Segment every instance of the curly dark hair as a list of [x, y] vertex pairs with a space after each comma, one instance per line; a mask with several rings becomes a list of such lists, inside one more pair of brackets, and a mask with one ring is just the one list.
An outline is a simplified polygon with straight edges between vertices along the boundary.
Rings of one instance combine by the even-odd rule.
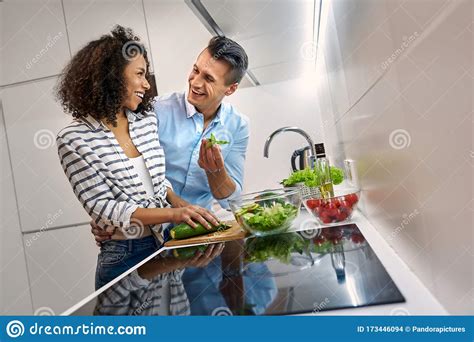
[[[80, 118], [89, 115], [98, 120], [104, 119], [109, 123], [116, 127], [116, 115], [122, 109], [122, 105], [126, 95], [126, 85], [124, 79], [124, 70], [128, 63], [139, 54], [143, 55], [147, 68], [145, 77], [150, 83], [151, 77], [149, 70], [149, 62], [146, 49], [140, 42], [139, 38], [133, 33], [132, 29], [116, 25], [110, 33], [90, 42], [78, 52], [64, 69], [56, 87], [56, 96], [65, 111], [75, 118]], [[136, 112], [153, 111], [153, 98], [151, 92], [147, 91]]]

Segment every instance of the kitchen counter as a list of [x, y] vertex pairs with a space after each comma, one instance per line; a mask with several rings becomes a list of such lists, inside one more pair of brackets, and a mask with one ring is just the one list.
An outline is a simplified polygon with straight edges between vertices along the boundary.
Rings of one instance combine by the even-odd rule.
[[[311, 242], [320, 235], [344, 232], [348, 237], [336, 246], [343, 248], [342, 253], [334, 250], [330, 253], [310, 253], [309, 259], [297, 256], [289, 266], [275, 261], [255, 264], [244, 272], [252, 276], [244, 278], [247, 302], [249, 297], [258, 298], [258, 303], [252, 304], [254, 313], [261, 314], [269, 312], [273, 314], [359, 315], [447, 315], [445, 310], [396, 254], [365, 217], [359, 212], [355, 213], [351, 222], [343, 228], [330, 228], [318, 225], [309, 213], [303, 210], [290, 229]], [[183, 277], [185, 288], [190, 298], [192, 314], [202, 315], [231, 313], [228, 309], [222, 313], [218, 310], [227, 306], [218, 289], [222, 281], [220, 258], [225, 258], [223, 254], [219, 259], [219, 266], [213, 266], [204, 272], [202, 269], [190, 269]], [[101, 289], [95, 292], [62, 314], [65, 315], [91, 315], [104, 296], [129, 278], [136, 277], [136, 269], [157, 256], [169, 253], [170, 248], [162, 248]], [[243, 295], [232, 285], [226, 292], [241, 299]], [[222, 211], [219, 216], [223, 219], [229, 219], [229, 213]], [[363, 235], [362, 240], [358, 234], [356, 239], [350, 239], [350, 232]], [[204, 308], [210, 302], [214, 303], [215, 309]], [[200, 304], [204, 292], [206, 297]], [[214, 294], [209, 288], [215, 288]], [[244, 309], [241, 313], [247, 314]]]

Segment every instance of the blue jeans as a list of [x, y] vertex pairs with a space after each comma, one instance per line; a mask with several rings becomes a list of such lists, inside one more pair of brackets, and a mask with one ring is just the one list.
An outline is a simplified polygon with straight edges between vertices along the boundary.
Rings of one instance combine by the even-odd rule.
[[121, 240], [111, 240], [103, 242], [98, 257], [95, 281], [95, 289], [97, 290], [117, 277], [159, 249], [159, 247], [153, 235], [139, 239]]

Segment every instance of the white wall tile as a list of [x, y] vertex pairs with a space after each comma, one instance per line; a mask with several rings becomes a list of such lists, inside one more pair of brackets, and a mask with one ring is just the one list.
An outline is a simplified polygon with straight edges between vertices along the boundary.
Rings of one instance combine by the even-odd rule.
[[0, 69], [0, 85], [9, 84], [58, 74], [70, 57], [62, 8], [60, 0], [42, 0], [34, 1], [30, 0], [12, 1], [3, 1], [1, 5], [2, 17], [2, 47], [0, 51], [0, 58], [2, 65]]
[[18, 214], [12, 174], [3, 116], [0, 103], [0, 184], [0, 278], [0, 315], [23, 315], [32, 313], [31, 295], [29, 290], [26, 263]]
[[99, 248], [95, 244], [94, 238], [90, 231], [90, 225], [78, 226], [28, 234], [23, 236], [27, 259], [34, 310], [38, 310], [43, 307], [51, 309], [55, 314], [59, 314], [94, 292], [95, 270]]
[[57, 78], [19, 85], [4, 89], [2, 95], [7, 134], [11, 155], [19, 208], [21, 224], [23, 232], [65, 225], [83, 223], [89, 220], [84, 210], [74, 195], [60, 164], [57, 154], [55, 139], [57, 132], [71, 121], [71, 117], [64, 113], [58, 103], [54, 99], [52, 92]]

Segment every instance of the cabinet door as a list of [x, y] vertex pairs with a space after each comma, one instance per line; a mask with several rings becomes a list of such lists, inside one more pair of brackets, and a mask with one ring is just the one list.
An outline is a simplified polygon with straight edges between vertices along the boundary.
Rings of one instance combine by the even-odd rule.
[[67, 35], [62, 8], [60, 0], [42, 0], [28, 1], [8, 0], [1, 3], [2, 33], [2, 49], [0, 49], [0, 60], [2, 64], [0, 71], [0, 85], [10, 84], [59, 74], [70, 57]]
[[2, 108], [0, 103], [0, 208], [0, 315], [8, 315], [31, 314], [32, 307], [30, 294], [28, 286], [28, 280], [21, 233], [16, 202], [11, 166], [7, 146]]
[[153, 58], [157, 77], [157, 88], [159, 93], [165, 93], [185, 90], [187, 82], [188, 76], [197, 57], [202, 50], [206, 47], [211, 35], [204, 26], [194, 14], [184, 1], [165, 1], [143, 0]]
[[94, 290], [95, 272], [97, 257], [99, 249], [95, 244], [94, 238], [88, 225], [83, 225], [28, 234], [23, 235], [27, 262], [34, 310], [36, 314], [61, 313], [95, 291]]
[[97, 39], [101, 36], [110, 32], [114, 25], [119, 24], [125, 27], [130, 27], [141, 39], [146, 46], [148, 45], [148, 39], [142, 2], [141, 0], [127, 0], [101, 1], [79, 0], [63, 0], [65, 14], [72, 54], [76, 53], [78, 50], [91, 40]]
[[58, 103], [54, 100], [53, 91], [56, 79], [50, 79], [10, 87], [3, 90], [2, 96], [8, 143], [12, 160], [13, 172], [18, 200], [21, 227], [24, 232], [61, 226], [88, 222], [89, 218], [74, 194], [59, 162], [55, 140], [57, 132], [73, 119], [64, 113]]

